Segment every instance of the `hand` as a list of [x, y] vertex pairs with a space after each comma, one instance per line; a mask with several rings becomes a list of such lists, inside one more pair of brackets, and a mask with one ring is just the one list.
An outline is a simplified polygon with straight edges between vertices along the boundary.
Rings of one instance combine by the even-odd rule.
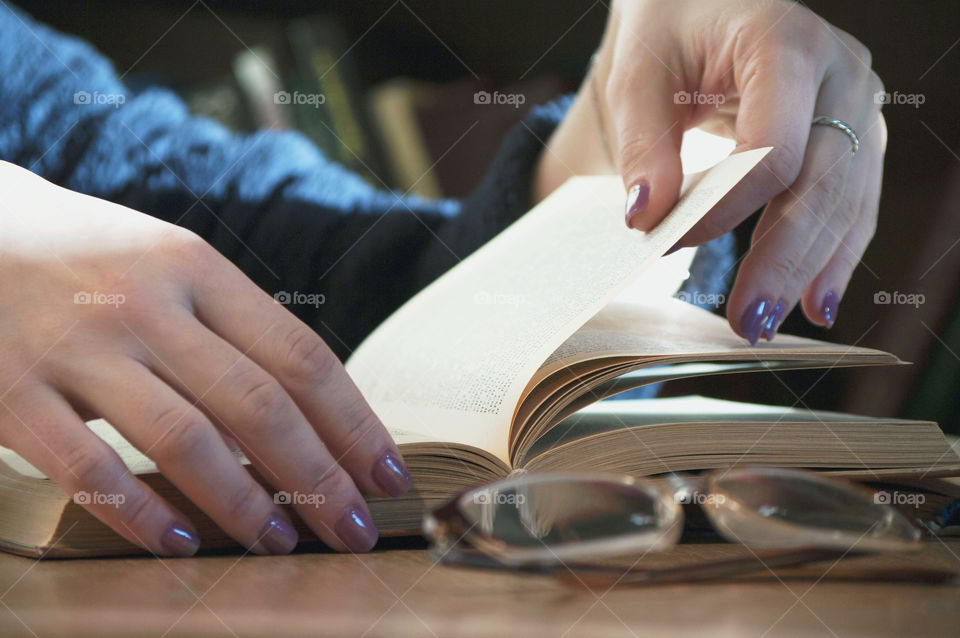
[[360, 490], [375, 496], [396, 496], [406, 491], [410, 481], [394, 442], [322, 340], [193, 233], [120, 206], [61, 189], [18, 167], [0, 161], [0, 337], [0, 444], [16, 451], [72, 495], [82, 491], [94, 495], [83, 506], [126, 539], [160, 555], [189, 555], [197, 551], [198, 535], [185, 516], [128, 471], [117, 454], [86, 427], [81, 416], [107, 418], [129, 442], [155, 461], [161, 472], [231, 536], [255, 553], [288, 553], [298, 536], [272, 495], [251, 478], [232, 452], [233, 441], [272, 486], [298, 496], [293, 507], [325, 543], [338, 550], [366, 551], [378, 538]]
[[[726, 233], [766, 203], [728, 302], [727, 313], [732, 328], [753, 343], [762, 335], [769, 339], [799, 299], [810, 322], [830, 327], [836, 318], [838, 303], [876, 228], [886, 131], [876, 96], [884, 87], [870, 67], [870, 53], [860, 42], [797, 4], [780, 0], [621, 0], [614, 3], [597, 59], [571, 110], [549, 142], [538, 167], [534, 189], [541, 198], [573, 174], [620, 172], [629, 190], [627, 224], [642, 231], [654, 228], [675, 204], [682, 179], [679, 152], [683, 131], [696, 126], [736, 139], [738, 151], [772, 145], [775, 149], [683, 239], [682, 246], [697, 245]], [[850, 139], [838, 129], [810, 124], [817, 115], [849, 122], [860, 138], [860, 149], [852, 155]]]

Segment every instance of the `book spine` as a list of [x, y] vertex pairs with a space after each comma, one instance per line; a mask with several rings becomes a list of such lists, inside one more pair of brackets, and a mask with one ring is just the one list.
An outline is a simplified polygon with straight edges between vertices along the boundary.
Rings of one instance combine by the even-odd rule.
[[336, 21], [328, 17], [293, 20], [287, 27], [288, 38], [296, 61], [298, 93], [291, 94], [290, 101], [296, 107], [297, 123], [331, 158], [372, 181], [376, 185], [382, 185], [383, 177], [377, 142], [370, 131], [361, 82], [352, 59], [345, 32]]

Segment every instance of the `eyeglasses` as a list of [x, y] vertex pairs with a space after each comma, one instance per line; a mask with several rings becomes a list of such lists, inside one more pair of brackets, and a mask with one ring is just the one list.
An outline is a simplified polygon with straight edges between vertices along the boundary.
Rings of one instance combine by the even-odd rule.
[[[920, 531], [895, 508], [878, 502], [868, 489], [807, 471], [764, 467], [747, 467], [720, 471], [697, 477], [673, 476], [663, 481], [643, 480], [624, 475], [589, 473], [523, 473], [465, 492], [424, 517], [423, 531], [433, 542], [433, 554], [440, 562], [560, 573], [603, 580], [616, 574], [616, 581], [637, 583], [713, 579], [762, 569], [836, 558], [853, 553], [913, 550], [920, 548]], [[700, 504], [713, 527], [726, 540], [753, 548], [776, 549], [777, 553], [698, 565], [655, 570], [634, 568], [630, 570], [580, 561], [667, 550], [677, 544], [684, 526], [683, 504]]]

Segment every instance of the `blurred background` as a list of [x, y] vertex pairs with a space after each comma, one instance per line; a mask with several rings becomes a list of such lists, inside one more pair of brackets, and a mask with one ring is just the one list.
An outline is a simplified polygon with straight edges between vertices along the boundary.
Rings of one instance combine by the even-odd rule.
[[[576, 89], [603, 31], [607, 1], [488, 0], [467, 2], [451, 0], [206, 1], [176, 0], [46, 0], [18, 2], [40, 20], [90, 41], [109, 57], [134, 91], [159, 84], [182, 94], [194, 112], [212, 117], [237, 130], [297, 128], [337, 159], [376, 185], [433, 196], [463, 196], [476, 185], [506, 132], [531, 106]], [[866, 44], [891, 99], [884, 109], [890, 134], [878, 232], [843, 300], [835, 327], [828, 332], [808, 324], [796, 310], [781, 331], [891, 351], [914, 365], [888, 368], [749, 375], [670, 385], [665, 392], [719, 394], [733, 399], [935, 420], [947, 431], [960, 434], [960, 125], [957, 80], [960, 75], [960, 5], [954, 0], [890, 0], [835, 2], [816, 0], [804, 4]], [[741, 251], [747, 247], [754, 218], [736, 231]], [[523, 103], [498, 101], [509, 95], [522, 96]]]

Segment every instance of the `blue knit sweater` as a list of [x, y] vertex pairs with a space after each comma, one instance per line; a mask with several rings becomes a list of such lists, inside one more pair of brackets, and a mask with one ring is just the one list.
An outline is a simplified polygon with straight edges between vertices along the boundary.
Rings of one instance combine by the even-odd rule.
[[[235, 133], [208, 119], [191, 116], [182, 101], [169, 91], [153, 88], [133, 95], [120, 80], [109, 62], [86, 42], [58, 33], [6, 4], [0, 5], [0, 159], [18, 164], [61, 186], [127, 206], [196, 231], [270, 294], [286, 290], [325, 295], [325, 304], [290, 306], [299, 316], [313, 326], [341, 357], [399, 305], [529, 209], [531, 173], [543, 144], [570, 105], [570, 96], [530, 110], [523, 124], [510, 131], [481, 185], [465, 200], [430, 200], [377, 189], [329, 159], [302, 135], [294, 132]], [[732, 239], [728, 236], [699, 252], [687, 290], [724, 290], [722, 274], [730, 268]]]

